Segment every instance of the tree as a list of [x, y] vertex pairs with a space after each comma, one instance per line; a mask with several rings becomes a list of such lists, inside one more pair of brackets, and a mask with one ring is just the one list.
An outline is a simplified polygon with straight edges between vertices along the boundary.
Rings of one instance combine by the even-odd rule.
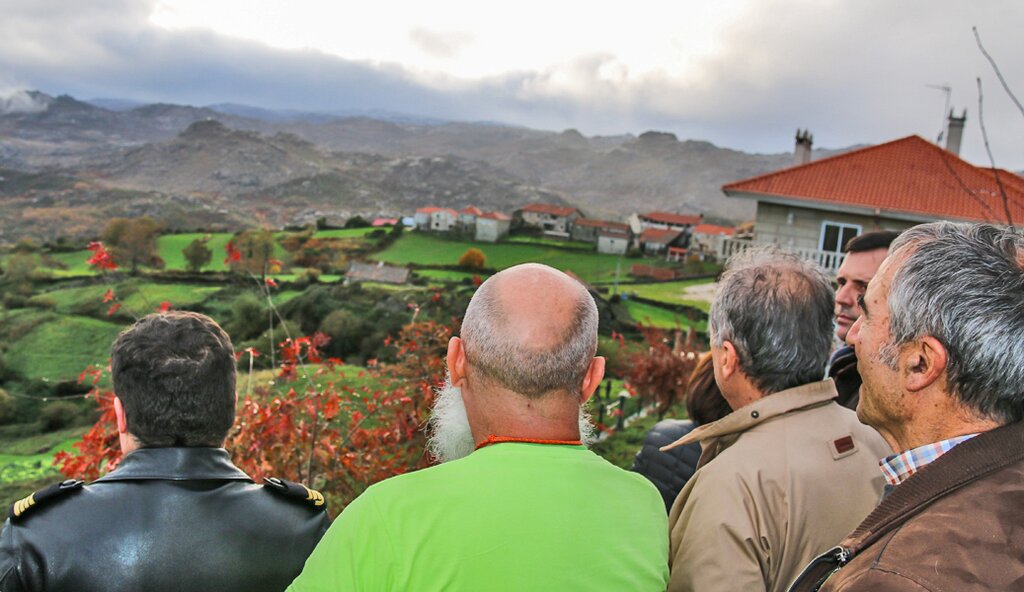
[[628, 384], [636, 394], [657, 403], [659, 418], [663, 416], [672, 405], [683, 400], [689, 382], [689, 378], [696, 365], [696, 357], [684, 351], [678, 334], [675, 340], [675, 347], [669, 345], [669, 335], [661, 330], [649, 327], [640, 327], [648, 344], [648, 351], [633, 355], [631, 367], [626, 376]]
[[113, 218], [107, 225], [102, 236], [102, 240], [110, 251], [115, 261], [122, 266], [128, 266], [132, 274], [137, 273], [139, 266], [144, 265], [159, 268], [163, 267], [163, 260], [157, 255], [156, 241], [162, 229], [161, 225], [148, 216], [139, 218]]
[[486, 265], [486, 256], [481, 250], [472, 247], [467, 249], [459, 259], [458, 265], [466, 268], [479, 270], [484, 268]]
[[274, 254], [276, 243], [273, 235], [270, 231], [263, 229], [249, 229], [235, 236], [229, 243], [237, 254], [237, 258], [229, 257], [229, 263], [234, 270], [250, 273], [265, 278], [270, 269], [271, 265], [277, 263], [274, 259]]
[[372, 226], [366, 219], [359, 215], [355, 215], [347, 220], [344, 226], [346, 229], [359, 228], [364, 228]]
[[187, 246], [182, 251], [187, 263], [187, 269], [191, 272], [199, 272], [203, 266], [209, 264], [212, 259], [213, 252], [206, 244], [206, 240], [195, 239]]

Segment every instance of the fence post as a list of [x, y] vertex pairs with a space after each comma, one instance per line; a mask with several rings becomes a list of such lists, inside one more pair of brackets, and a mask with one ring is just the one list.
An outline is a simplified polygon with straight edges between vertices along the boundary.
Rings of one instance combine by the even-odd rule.
[[620, 431], [624, 428], [624, 425], [626, 413], [626, 409], [625, 409], [627, 397], [626, 395], [619, 395], [619, 406], [618, 408], [620, 412], [617, 423], [616, 429]]

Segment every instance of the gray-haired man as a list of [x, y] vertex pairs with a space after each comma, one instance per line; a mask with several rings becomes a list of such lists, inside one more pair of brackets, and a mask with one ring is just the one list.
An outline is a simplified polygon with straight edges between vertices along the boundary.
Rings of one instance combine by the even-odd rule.
[[863, 382], [857, 416], [880, 432], [896, 454], [883, 459], [882, 469], [893, 489], [880, 504], [839, 546], [816, 560], [793, 586], [793, 590], [867, 591], [1024, 590], [1024, 346], [1024, 236], [1018, 230], [943, 222], [917, 226], [900, 235], [861, 300], [864, 313], [851, 329], [847, 340], [855, 346]]
[[729, 260], [710, 314], [711, 347], [716, 381], [734, 413], [698, 428], [672, 445], [701, 441], [703, 450], [697, 471], [675, 501], [671, 511], [670, 591], [783, 591], [810, 559], [832, 546], [874, 508], [883, 487], [876, 461], [886, 448], [878, 434], [858, 422], [854, 413], [832, 401], [837, 396], [831, 380], [819, 381], [832, 336], [833, 290], [820, 269], [790, 253], [772, 249], [753, 250]]

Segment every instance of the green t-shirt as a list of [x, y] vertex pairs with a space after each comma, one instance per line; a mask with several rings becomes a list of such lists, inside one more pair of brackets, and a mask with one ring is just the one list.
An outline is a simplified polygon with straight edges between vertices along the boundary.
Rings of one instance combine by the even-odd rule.
[[655, 487], [641, 476], [618, 468], [581, 446], [504, 443], [485, 447], [460, 460], [396, 477], [372, 486], [343, 511], [307, 561], [304, 570], [288, 589], [292, 592], [404, 590], [418, 592], [437, 590], [476, 591], [664, 591], [668, 581], [668, 527], [663, 502]]

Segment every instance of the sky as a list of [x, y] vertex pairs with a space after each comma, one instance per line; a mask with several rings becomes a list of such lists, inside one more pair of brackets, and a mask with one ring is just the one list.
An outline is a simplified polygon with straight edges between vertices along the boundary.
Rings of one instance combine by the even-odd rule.
[[1024, 119], [975, 43], [974, 26], [1014, 92], [1024, 99], [1024, 55], [1017, 40], [1024, 21], [1024, 2], [1013, 0], [703, 0], [559, 1], [474, 2], [459, 0], [353, 2], [332, 0], [0, 0], [0, 99], [24, 88], [71, 96], [201, 105], [231, 102], [267, 108], [321, 111], [377, 110], [458, 121], [491, 121], [555, 131], [573, 128], [589, 136], [662, 131], [749, 152], [790, 152], [797, 128], [811, 130], [817, 148], [879, 143], [914, 133], [933, 141], [944, 128], [948, 92], [950, 106], [968, 115], [961, 155], [974, 164], [989, 164], [980, 124], [978, 78], [981, 82], [983, 119], [996, 166], [1024, 170]]

